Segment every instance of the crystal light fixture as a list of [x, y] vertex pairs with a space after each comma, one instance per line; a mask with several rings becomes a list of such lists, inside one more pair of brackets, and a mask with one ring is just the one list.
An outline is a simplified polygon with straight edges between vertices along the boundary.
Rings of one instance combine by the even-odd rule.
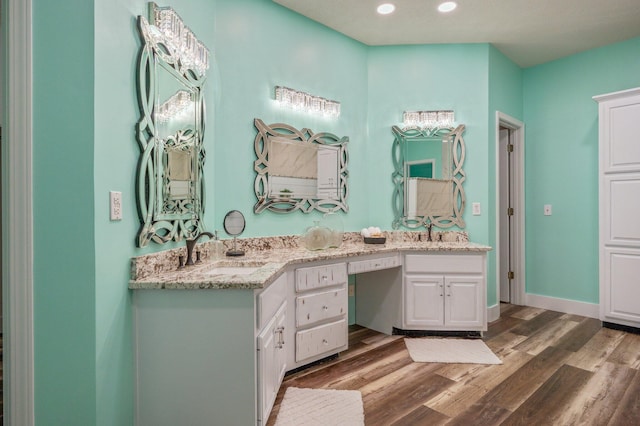
[[206, 47], [184, 23], [180, 16], [170, 7], [160, 7], [152, 2], [149, 15], [150, 25], [142, 18], [143, 22], [152, 38], [155, 43], [164, 45], [167, 49], [170, 57], [177, 59], [180, 63], [182, 68], [191, 69], [199, 76], [203, 76], [209, 67], [209, 52]]
[[430, 130], [441, 128], [451, 128], [454, 126], [455, 118], [453, 110], [435, 110], [433, 111], [405, 111], [403, 114], [403, 126], [405, 129], [410, 128], [418, 128]]
[[332, 118], [337, 118], [340, 114], [340, 102], [334, 100], [330, 100], [303, 92], [281, 86], [275, 86], [275, 98], [277, 103], [281, 106], [314, 114], [323, 115]]
[[156, 119], [161, 123], [165, 123], [185, 110], [190, 104], [192, 100], [190, 92], [183, 90], [179, 90], [165, 102], [160, 106], [155, 114]]

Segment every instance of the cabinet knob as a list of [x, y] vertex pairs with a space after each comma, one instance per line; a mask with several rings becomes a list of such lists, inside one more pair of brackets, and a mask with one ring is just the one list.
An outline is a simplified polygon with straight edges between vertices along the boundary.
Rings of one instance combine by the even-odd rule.
[[324, 338], [322, 342], [324, 345], [328, 345], [328, 341], [325, 339]]
[[328, 308], [326, 305], [321, 308], [325, 311], [329, 310], [328, 309]]

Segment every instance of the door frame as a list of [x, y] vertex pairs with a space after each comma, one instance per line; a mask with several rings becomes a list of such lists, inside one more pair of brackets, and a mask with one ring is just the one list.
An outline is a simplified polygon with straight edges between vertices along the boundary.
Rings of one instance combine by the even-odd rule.
[[4, 407], [5, 424], [34, 426], [34, 341], [33, 318], [33, 217], [32, 194], [32, 0], [2, 0], [5, 66], [5, 99], [11, 99], [11, 108], [5, 101], [5, 142], [3, 146], [2, 166], [3, 206], [4, 210], [2, 239], [3, 249], [2, 287], [3, 295], [3, 333], [7, 348], [3, 350], [5, 354]]
[[[513, 200], [514, 214], [512, 218], [512, 228], [513, 232], [512, 239], [513, 254], [512, 263], [517, 272], [511, 286], [511, 303], [518, 305], [525, 305], [526, 274], [525, 269], [525, 146], [525, 128], [524, 123], [500, 111], [496, 111], [495, 127], [496, 149], [496, 175], [495, 179], [496, 201], [496, 212], [499, 212], [501, 197], [499, 186], [501, 176], [499, 164], [500, 152], [500, 127], [506, 127], [512, 131], [514, 148], [513, 152], [514, 168], [513, 179], [514, 189]], [[500, 215], [496, 213], [496, 276], [500, 273], [500, 257], [499, 253], [500, 231]], [[496, 293], [498, 304], [500, 301], [500, 284], [499, 277], [496, 277]]]

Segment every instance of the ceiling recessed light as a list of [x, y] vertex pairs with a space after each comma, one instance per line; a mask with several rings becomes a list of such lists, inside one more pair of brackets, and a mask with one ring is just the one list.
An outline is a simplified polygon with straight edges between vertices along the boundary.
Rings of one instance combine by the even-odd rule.
[[394, 5], [390, 3], [384, 3], [386, 4], [382, 4], [377, 7], [377, 12], [384, 15], [392, 13], [395, 9]]
[[438, 7], [438, 10], [443, 13], [445, 13], [453, 11], [457, 6], [456, 2], [450, 1], [449, 1], [441, 3]]

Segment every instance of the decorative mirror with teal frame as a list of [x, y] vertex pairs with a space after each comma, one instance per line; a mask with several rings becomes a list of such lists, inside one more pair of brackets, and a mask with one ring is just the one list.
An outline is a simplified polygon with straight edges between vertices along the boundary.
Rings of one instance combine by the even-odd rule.
[[431, 224], [441, 228], [457, 227], [464, 228], [465, 223], [462, 217], [466, 203], [463, 185], [466, 177], [463, 167], [465, 156], [465, 147], [463, 135], [466, 126], [460, 125], [455, 128], [445, 128], [425, 129], [414, 127], [402, 129], [393, 125], [394, 141], [392, 151], [392, 157], [394, 168], [392, 179], [394, 186], [392, 201], [394, 216], [392, 227], [397, 230], [402, 226], [409, 228], [417, 228]]
[[143, 44], [140, 51], [138, 66], [138, 97], [141, 113], [137, 128], [137, 138], [141, 151], [137, 174], [137, 194], [138, 210], [142, 224], [138, 237], [138, 246], [144, 247], [151, 241], [158, 243], [193, 238], [203, 231], [202, 217], [204, 213], [204, 181], [202, 171], [205, 159], [203, 143], [205, 124], [205, 106], [202, 92], [209, 63], [209, 52], [171, 7], [159, 7], [154, 3], [149, 3], [148, 21], [143, 15], [138, 17], [139, 28]]

